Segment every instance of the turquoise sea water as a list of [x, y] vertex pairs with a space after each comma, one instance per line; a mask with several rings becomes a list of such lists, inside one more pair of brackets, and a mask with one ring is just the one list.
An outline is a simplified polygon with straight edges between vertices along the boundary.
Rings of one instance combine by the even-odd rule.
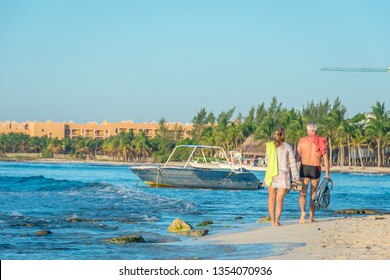
[[[211, 220], [215, 223], [207, 226], [210, 235], [223, 232], [235, 231], [256, 225], [257, 218], [267, 215], [267, 190], [245, 191], [157, 188], [148, 187], [133, 174], [127, 166], [105, 165], [104, 164], [0, 162], [0, 259], [44, 260], [59, 259], [99, 259], [108, 260], [131, 259], [135, 260], [174, 259], [255, 259], [271, 255], [280, 254], [302, 244], [287, 244], [289, 243], [246, 245], [216, 245], [180, 236], [167, 232], [168, 225], [177, 217], [198, 228], [197, 224], [205, 220]], [[366, 208], [390, 212], [390, 175], [349, 174], [335, 173], [331, 175], [335, 185], [331, 195], [331, 205], [328, 211], [319, 210], [315, 213], [317, 218], [338, 217], [334, 210], [353, 208]], [[298, 193], [291, 192], [286, 196], [282, 221], [299, 219]], [[106, 239], [135, 233], [140, 234], [147, 242], [124, 245], [107, 244]], [[48, 230], [53, 233], [45, 236], [35, 235], [39, 230]], [[264, 172], [256, 173], [260, 181], [264, 176]]]

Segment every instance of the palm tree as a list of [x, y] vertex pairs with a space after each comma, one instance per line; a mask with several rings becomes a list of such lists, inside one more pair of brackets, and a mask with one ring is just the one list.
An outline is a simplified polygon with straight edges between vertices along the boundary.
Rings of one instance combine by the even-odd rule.
[[63, 139], [64, 149], [64, 151], [63, 152], [68, 155], [72, 155], [75, 154], [76, 150], [75, 145], [77, 140], [67, 137]]
[[[318, 119], [316, 120], [318, 124], [319, 130], [319, 134], [326, 135], [329, 149], [329, 165], [331, 169], [333, 162], [333, 140], [339, 144], [339, 153], [338, 157], [339, 159], [339, 163], [343, 162], [344, 155], [343, 152], [343, 140], [344, 134], [342, 125], [344, 121], [344, 117], [346, 112], [345, 108], [340, 101], [338, 97], [334, 102], [331, 109], [328, 99], [324, 104], [320, 103], [318, 109], [320, 113], [317, 114]], [[337, 140], [333, 139], [337, 136]]]
[[207, 113], [206, 109], [202, 108], [192, 120], [193, 128], [191, 132], [192, 139], [196, 140], [194, 141], [200, 142], [202, 138], [202, 136], [205, 134], [204, 130], [206, 129], [211, 125], [215, 123], [215, 117], [213, 113]]
[[158, 143], [158, 147], [157, 156], [159, 159], [159, 161], [164, 161], [168, 155], [169, 155], [176, 143], [175, 139], [174, 141], [172, 135], [169, 130], [166, 122], [164, 118], [162, 118], [159, 122], [159, 127], [156, 138]]
[[112, 157], [113, 161], [114, 160], [116, 149], [114, 141], [115, 143], [116, 139], [118, 139], [113, 136], [110, 137], [105, 139], [104, 140], [102, 145], [102, 149], [104, 154], [108, 154], [108, 156]]
[[337, 129], [337, 125], [336, 121], [333, 116], [330, 113], [325, 119], [323, 122], [318, 124], [319, 128], [319, 134], [325, 135], [327, 139], [328, 146], [329, 152], [329, 167], [331, 168], [333, 164], [333, 153], [332, 138], [334, 134]]
[[234, 113], [235, 109], [234, 107], [226, 112], [221, 112], [218, 117], [217, 120], [217, 125], [214, 132], [215, 133], [215, 137], [216, 145], [221, 146], [228, 151], [230, 151], [232, 140], [230, 136], [229, 138], [229, 127], [230, 127], [232, 123], [231, 119]]
[[195, 142], [199, 144], [210, 145], [216, 145], [216, 140], [215, 138], [216, 136], [214, 132], [215, 125], [213, 124], [211, 124], [209, 125], [203, 129], [199, 139], [194, 139]]
[[356, 147], [359, 157], [361, 166], [364, 167], [363, 158], [362, 159], [361, 149], [362, 145], [366, 144], [367, 143], [367, 139], [363, 133], [363, 131], [361, 128], [357, 128], [352, 132], [351, 143], [352, 147]]
[[26, 134], [20, 133], [18, 133], [19, 151], [23, 153], [25, 153], [29, 146], [30, 138], [30, 136]]
[[95, 160], [97, 154], [101, 154], [102, 150], [102, 148], [103, 140], [101, 139], [96, 138], [92, 140], [91, 140], [89, 145], [92, 152], [92, 156]]
[[7, 140], [6, 142], [8, 147], [8, 151], [14, 153], [16, 153], [18, 151], [19, 143], [19, 133], [16, 133], [12, 132], [7, 135]]
[[267, 141], [271, 140], [274, 132], [277, 127], [276, 119], [270, 116], [267, 116], [264, 120], [261, 125], [256, 128], [255, 135], [255, 139], [259, 140], [263, 140]]
[[143, 158], [149, 157], [151, 153], [151, 148], [148, 137], [144, 134], [146, 133], [141, 132], [136, 135], [134, 141], [133, 139], [132, 144], [134, 148], [134, 152], [136, 156], [138, 161], [142, 159]]
[[[115, 136], [119, 138], [118, 150], [122, 157], [123, 161], [128, 161], [129, 155], [134, 152], [134, 148], [132, 145], [132, 141], [134, 140], [134, 136], [132, 132], [122, 132]], [[144, 132], [140, 132], [143, 134], [144, 134]]]
[[367, 115], [368, 123], [366, 127], [366, 131], [367, 135], [371, 137], [376, 143], [377, 149], [377, 164], [379, 168], [381, 165], [381, 144], [385, 136], [389, 130], [389, 121], [388, 112], [385, 111], [385, 104], [377, 101], [375, 105], [370, 107], [372, 109], [371, 113]]
[[260, 126], [264, 120], [267, 115], [268, 115], [267, 111], [268, 111], [265, 107], [264, 101], [262, 104], [258, 105], [257, 109], [256, 109], [255, 124], [254, 129], [256, 130], [258, 126]]
[[163, 118], [161, 118], [159, 122], [158, 134], [163, 138], [169, 139], [170, 137], [171, 139], [169, 129], [165, 119]]
[[296, 152], [297, 146], [298, 143], [300, 138], [304, 137], [306, 134], [306, 128], [301, 114], [298, 114], [297, 119], [292, 120], [291, 122], [286, 129], [286, 136], [288, 140], [292, 145], [294, 150], [294, 152]]
[[86, 158], [89, 152], [88, 141], [86, 138], [82, 137], [78, 137], [74, 140], [76, 141], [75, 145], [76, 153], [76, 157]]
[[184, 129], [182, 125], [178, 123], [175, 123], [173, 128], [173, 132], [174, 136], [173, 137], [176, 142], [180, 141], [181, 140], [182, 140], [184, 132]]
[[0, 155], [1, 155], [5, 154], [6, 150], [6, 134], [1, 134], [0, 137]]
[[243, 124], [239, 124], [232, 122], [228, 128], [228, 132], [227, 136], [228, 138], [228, 142], [229, 142], [233, 144], [233, 149], [237, 149], [237, 148], [245, 139], [244, 135], [242, 131], [241, 126]]
[[344, 132], [345, 139], [347, 140], [348, 158], [348, 167], [351, 168], [351, 157], [352, 159], [351, 152], [351, 147], [352, 135], [355, 130], [356, 132], [357, 127], [356, 126], [353, 122], [352, 120], [347, 120], [342, 123], [342, 127]]
[[244, 138], [246, 138], [250, 136], [255, 130], [255, 107], [251, 107], [247, 117], [245, 117], [243, 122], [241, 123], [240, 128]]
[[330, 113], [335, 124], [335, 132], [334, 136], [338, 137], [337, 138], [337, 141], [339, 145], [339, 154], [338, 156], [339, 160], [339, 164], [340, 166], [344, 166], [344, 145], [346, 136], [343, 124], [345, 119], [346, 108], [342, 105], [340, 100], [338, 96], [333, 104], [332, 108]]
[[306, 123], [310, 121], [314, 122], [321, 123], [326, 117], [329, 113], [331, 106], [331, 105], [328, 99], [323, 103], [321, 102], [318, 104], [314, 104], [314, 100], [309, 103], [307, 103], [307, 106], [302, 108], [302, 115]]
[[[386, 159], [385, 151], [387, 146], [388, 148], [390, 144], [390, 131], [387, 131], [387, 132], [384, 137], [383, 141], [382, 152], [383, 164], [386, 164], [388, 166], [390, 162], [390, 154]], [[390, 127], [390, 124], [388, 124], [388, 127]]]
[[340, 166], [344, 166], [345, 151], [344, 146], [345, 143], [347, 138], [343, 125], [339, 125], [336, 129], [334, 134], [335, 142], [338, 146], [338, 165]]
[[59, 138], [53, 138], [55, 139], [51, 139], [49, 146], [47, 147], [47, 151], [53, 154], [53, 157], [55, 157], [57, 153], [58, 154], [64, 151], [64, 146], [62, 140], [57, 139]]
[[43, 142], [41, 138], [42, 137], [32, 136], [34, 137], [30, 137], [28, 144], [29, 148], [31, 152], [36, 153], [41, 152], [43, 149]]
[[4, 154], [8, 152], [11, 145], [11, 140], [9, 136], [9, 134], [3, 134], [1, 135], [0, 136], [0, 149], [1, 149], [0, 153]]

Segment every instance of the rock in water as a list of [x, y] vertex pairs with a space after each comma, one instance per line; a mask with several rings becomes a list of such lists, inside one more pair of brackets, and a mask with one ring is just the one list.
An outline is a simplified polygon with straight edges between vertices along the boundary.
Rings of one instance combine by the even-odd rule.
[[257, 222], [258, 223], [266, 223], [271, 221], [271, 218], [269, 216], [266, 216], [259, 218]]
[[37, 232], [36, 231], [35, 235], [39, 235], [42, 236], [50, 234], [52, 234], [52, 232], [47, 230], [42, 230]]
[[214, 221], [209, 220], [205, 220], [197, 224], [197, 226], [206, 226], [214, 223], [212, 222]]
[[374, 215], [383, 214], [387, 214], [389, 213], [377, 211], [372, 209], [345, 209], [343, 210], [336, 210], [335, 213], [338, 214], [351, 214], [349, 215], [360, 214]]
[[86, 219], [74, 217], [72, 217], [66, 220], [69, 222], [75, 223], [80, 222], [91, 222], [93, 223], [100, 222], [100, 220], [94, 219]]
[[183, 232], [178, 232], [176, 233], [182, 236], [191, 237], [207, 236], [206, 235], [208, 234], [208, 230], [206, 229], [202, 230], [198, 230], [192, 229], [194, 230], [182, 231]]
[[193, 229], [193, 227], [189, 224], [183, 221], [178, 218], [176, 218], [171, 224], [168, 228], [169, 233], [170, 232], [175, 232], [173, 233], [179, 232], [188, 231]]
[[136, 243], [145, 242], [145, 241], [142, 236], [136, 234], [132, 234], [134, 235], [123, 236], [107, 239], [106, 242], [112, 244], [119, 244]]

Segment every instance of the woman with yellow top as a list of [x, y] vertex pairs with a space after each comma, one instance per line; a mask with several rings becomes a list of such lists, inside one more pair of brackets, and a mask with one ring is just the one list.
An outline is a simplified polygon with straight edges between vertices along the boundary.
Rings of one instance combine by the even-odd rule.
[[278, 127], [274, 133], [274, 141], [266, 143], [266, 155], [265, 159], [267, 164], [264, 183], [268, 188], [268, 208], [271, 220], [271, 226], [280, 226], [280, 217], [282, 212], [284, 199], [285, 195], [291, 187], [291, 175], [296, 183], [299, 177], [297, 165], [292, 147], [287, 143], [284, 142], [285, 138], [285, 133], [284, 128]]

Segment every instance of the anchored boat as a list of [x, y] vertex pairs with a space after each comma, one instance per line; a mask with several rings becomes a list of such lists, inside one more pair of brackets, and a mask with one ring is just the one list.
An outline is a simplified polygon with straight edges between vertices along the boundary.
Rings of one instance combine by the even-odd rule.
[[[222, 147], [215, 146], [195, 145], [177, 145], [164, 165], [160, 166], [154, 166], [150, 165], [142, 166], [133, 166], [129, 169], [142, 180], [149, 185], [158, 187], [201, 188], [216, 189], [255, 190], [259, 188], [260, 183], [256, 176], [245, 168], [237, 168], [232, 164], [230, 169], [222, 168], [211, 165], [204, 167], [200, 167], [192, 166], [191, 163], [195, 157], [202, 157], [206, 163], [208, 158], [213, 157], [223, 157], [228, 160], [226, 152]], [[186, 161], [179, 165], [180, 158], [189, 155]]]

